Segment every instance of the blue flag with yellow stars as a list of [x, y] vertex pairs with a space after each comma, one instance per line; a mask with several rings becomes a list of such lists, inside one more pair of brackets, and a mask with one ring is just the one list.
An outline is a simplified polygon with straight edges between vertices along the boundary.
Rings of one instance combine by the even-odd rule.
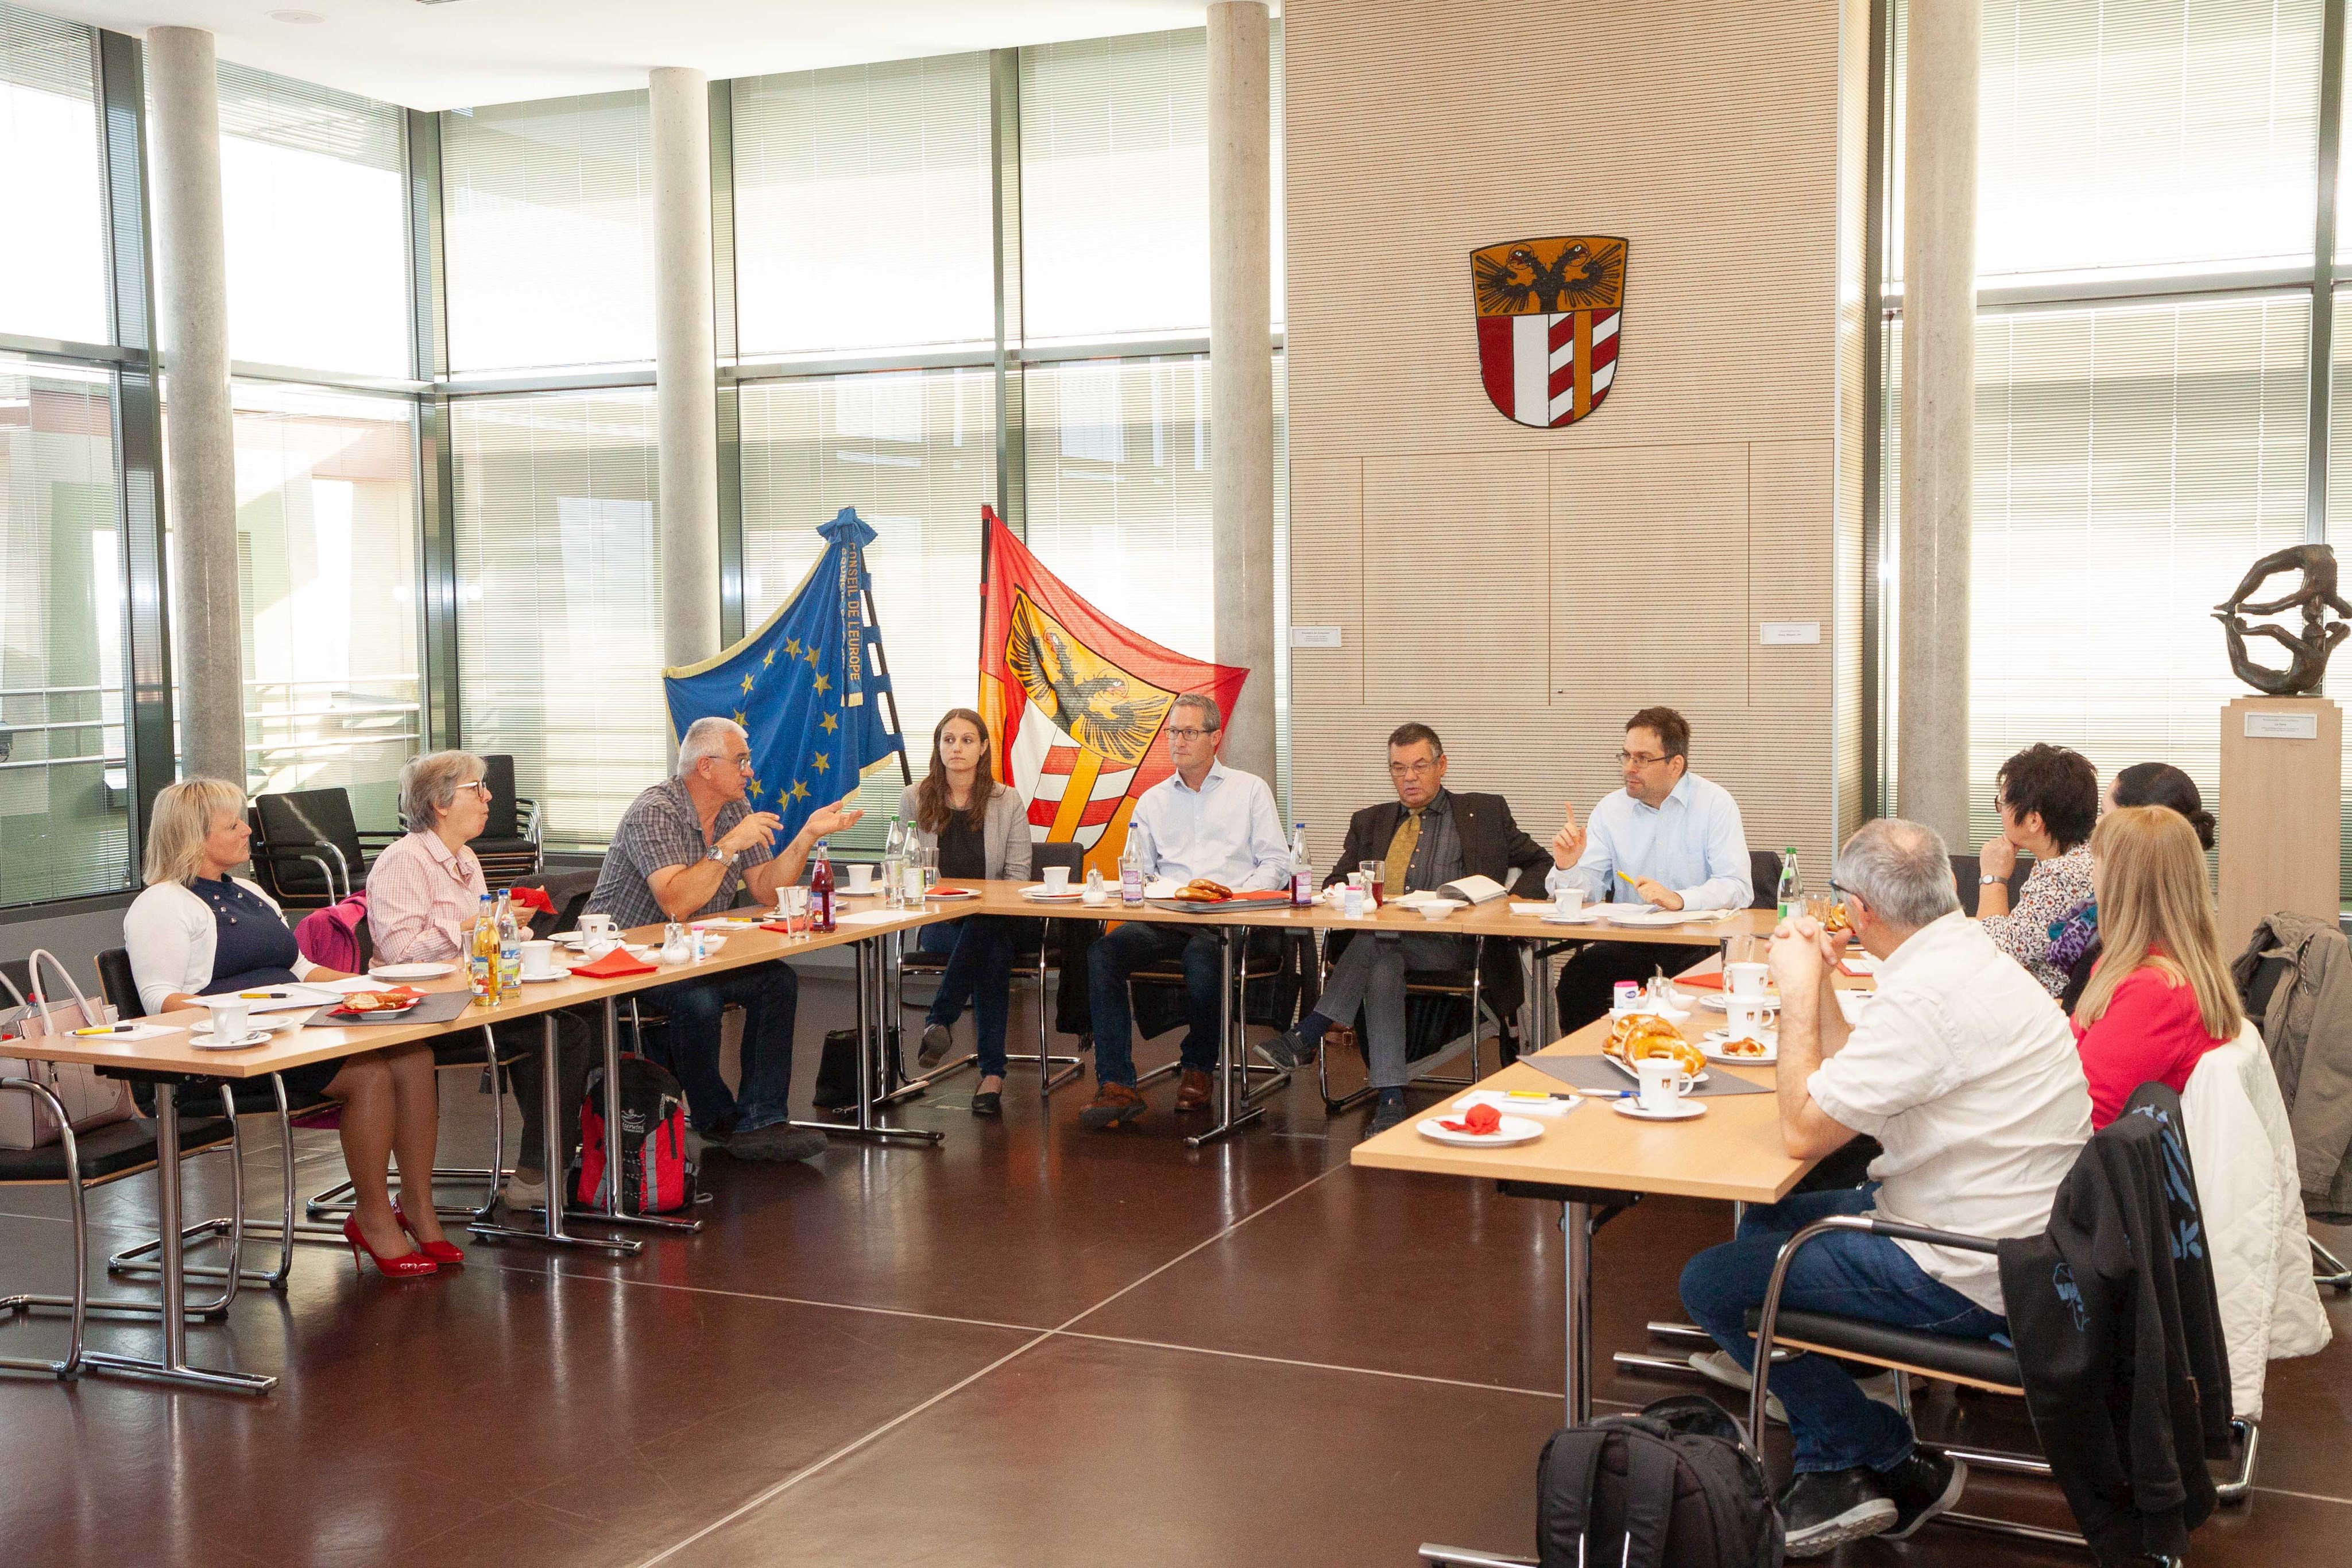
[[777, 812], [789, 837], [814, 810], [852, 794], [865, 771], [896, 759], [904, 774], [906, 758], [872, 602], [863, 550], [877, 535], [846, 507], [817, 530], [828, 546], [796, 589], [762, 625], [737, 645], [699, 664], [664, 672], [675, 741], [698, 717], [729, 716], [747, 730], [753, 769], [746, 792], [754, 810]]

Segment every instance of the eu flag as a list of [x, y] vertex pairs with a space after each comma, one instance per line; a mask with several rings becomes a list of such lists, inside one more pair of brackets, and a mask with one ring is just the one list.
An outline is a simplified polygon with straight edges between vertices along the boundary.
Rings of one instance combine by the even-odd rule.
[[675, 737], [704, 716], [729, 716], [747, 730], [754, 774], [746, 789], [754, 808], [781, 816], [785, 836], [794, 833], [815, 809], [852, 794], [865, 771], [895, 758], [905, 768], [905, 755], [876, 622], [863, 550], [877, 535], [845, 507], [817, 530], [828, 546], [786, 601], [746, 639], [709, 662], [664, 673]]

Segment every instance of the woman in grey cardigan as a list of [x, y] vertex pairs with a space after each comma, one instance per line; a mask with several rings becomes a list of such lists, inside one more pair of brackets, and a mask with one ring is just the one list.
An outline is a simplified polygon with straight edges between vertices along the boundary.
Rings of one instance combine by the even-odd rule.
[[[1028, 879], [1032, 867], [1031, 833], [1018, 792], [995, 780], [987, 727], [978, 713], [961, 707], [949, 711], [937, 727], [927, 777], [903, 791], [898, 810], [925, 848], [937, 849], [941, 878]], [[968, 1002], [974, 1006], [980, 1081], [971, 1106], [975, 1115], [1000, 1115], [1010, 1003], [1010, 975], [1015, 951], [1036, 941], [1035, 922], [1016, 917], [973, 915], [921, 928], [921, 950], [949, 955], [923, 1032], [918, 1058], [925, 1068], [938, 1064], [950, 1050], [950, 1028]]]

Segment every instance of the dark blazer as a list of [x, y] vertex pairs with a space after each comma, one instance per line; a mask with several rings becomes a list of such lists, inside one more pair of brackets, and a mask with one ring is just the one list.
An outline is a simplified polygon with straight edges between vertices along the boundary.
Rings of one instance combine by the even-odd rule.
[[[1548, 897], [1543, 880], [1552, 862], [1550, 852], [1518, 828], [1505, 800], [1497, 794], [1447, 791], [1467, 875], [1486, 875], [1528, 898]], [[1358, 810], [1352, 817], [1340, 855], [1323, 884], [1328, 887], [1339, 882], [1366, 860], [1383, 859], [1406, 813], [1402, 802], [1392, 800]], [[1487, 944], [1481, 981], [1506, 1019], [1521, 1005], [1525, 988], [1512, 944], [1497, 941]]]

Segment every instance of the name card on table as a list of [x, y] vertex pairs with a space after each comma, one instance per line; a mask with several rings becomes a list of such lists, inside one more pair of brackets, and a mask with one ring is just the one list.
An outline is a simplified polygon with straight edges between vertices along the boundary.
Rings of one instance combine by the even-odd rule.
[[2244, 735], [2250, 738], [2314, 739], [2318, 738], [2318, 716], [2316, 712], [2268, 712], [2250, 711], [2244, 715]]

